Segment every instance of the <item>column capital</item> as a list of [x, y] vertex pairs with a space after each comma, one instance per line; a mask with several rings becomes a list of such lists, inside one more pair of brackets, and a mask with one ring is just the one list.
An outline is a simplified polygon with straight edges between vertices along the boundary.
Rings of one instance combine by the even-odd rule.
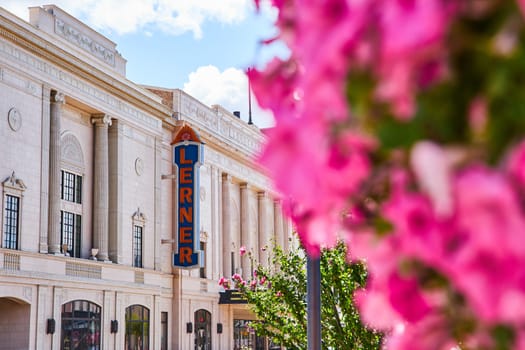
[[255, 187], [253, 185], [246, 182], [243, 182], [242, 184], [241, 182], [239, 186], [241, 190], [250, 190], [250, 191], [255, 189]]
[[260, 191], [256, 193], [258, 194], [257, 195], [260, 200], [262, 200], [268, 198], [269, 198], [268, 192], [266, 191]]
[[65, 102], [65, 95], [62, 93], [58, 91], [54, 90], [52, 90], [50, 95], [51, 97], [51, 103], [62, 104], [66, 103]]
[[223, 182], [227, 181], [231, 182], [232, 180], [232, 176], [230, 174], [226, 173], [222, 173], [222, 178]]
[[91, 123], [97, 126], [107, 127], [112, 125], [112, 121], [110, 116], [107, 114], [93, 114], [91, 118]]

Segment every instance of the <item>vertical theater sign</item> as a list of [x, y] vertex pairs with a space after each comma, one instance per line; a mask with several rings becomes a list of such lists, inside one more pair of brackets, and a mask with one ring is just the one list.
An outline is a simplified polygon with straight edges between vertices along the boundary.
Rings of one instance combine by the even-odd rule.
[[201, 261], [199, 249], [199, 197], [198, 193], [199, 187], [199, 168], [203, 161], [203, 145], [197, 133], [190, 126], [185, 125], [180, 129], [172, 143], [173, 149], [173, 163], [177, 176], [176, 203], [176, 210], [175, 215], [177, 224], [176, 227], [175, 251], [173, 255], [173, 266], [179, 268], [190, 268], [199, 267]]

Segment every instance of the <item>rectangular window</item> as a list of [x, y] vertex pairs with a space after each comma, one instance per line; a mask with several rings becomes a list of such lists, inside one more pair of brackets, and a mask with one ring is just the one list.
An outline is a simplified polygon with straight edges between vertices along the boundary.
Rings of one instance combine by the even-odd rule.
[[200, 249], [202, 253], [203, 259], [204, 261], [201, 262], [201, 266], [199, 270], [200, 276], [200, 278], [207, 278], [206, 273], [206, 243], [204, 242], [200, 242]]
[[231, 275], [232, 277], [235, 273], [235, 253], [233, 252], [231, 252]]
[[142, 226], [134, 225], [133, 236], [133, 266], [136, 267], [143, 267], [142, 254], [143, 227]]
[[168, 312], [161, 312], [161, 350], [167, 350], [168, 348]]
[[66, 248], [68, 254], [73, 257], [80, 257], [81, 244], [80, 240], [81, 234], [81, 216], [70, 212], [62, 211], [61, 214], [61, 238], [62, 246]]
[[64, 171], [62, 171], [62, 175], [61, 179], [62, 183], [61, 190], [62, 188], [62, 199], [67, 201], [82, 204], [82, 177], [79, 175]]
[[19, 233], [19, 197], [8, 195], [6, 195], [5, 200], [5, 209], [4, 242], [3, 247], [9, 249], [18, 249]]

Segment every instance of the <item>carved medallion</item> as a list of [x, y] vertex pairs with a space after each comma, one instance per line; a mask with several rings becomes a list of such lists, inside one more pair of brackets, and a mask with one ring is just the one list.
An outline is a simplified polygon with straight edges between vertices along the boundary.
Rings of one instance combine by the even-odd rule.
[[8, 115], [8, 123], [11, 129], [16, 132], [17, 131], [21, 128], [22, 122], [22, 117], [20, 113], [17, 108], [14, 107], [9, 110]]
[[144, 170], [144, 165], [143, 161], [139, 156], [135, 161], [135, 170], [137, 175], [140, 176], [141, 176]]

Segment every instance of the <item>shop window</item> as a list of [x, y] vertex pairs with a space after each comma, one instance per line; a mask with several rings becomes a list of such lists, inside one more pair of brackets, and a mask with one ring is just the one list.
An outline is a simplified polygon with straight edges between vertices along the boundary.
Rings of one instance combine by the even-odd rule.
[[211, 313], [203, 309], [201, 309], [196, 311], [194, 315], [195, 331], [195, 350], [211, 350], [212, 341], [211, 336]]
[[140, 305], [133, 305], [126, 308], [125, 317], [126, 322], [125, 333], [125, 350], [149, 350], [149, 330], [150, 328], [149, 309]]
[[85, 300], [76, 300], [62, 305], [61, 342], [61, 350], [101, 350], [101, 307], [95, 304]]
[[161, 350], [167, 350], [168, 348], [168, 312], [161, 312]]

